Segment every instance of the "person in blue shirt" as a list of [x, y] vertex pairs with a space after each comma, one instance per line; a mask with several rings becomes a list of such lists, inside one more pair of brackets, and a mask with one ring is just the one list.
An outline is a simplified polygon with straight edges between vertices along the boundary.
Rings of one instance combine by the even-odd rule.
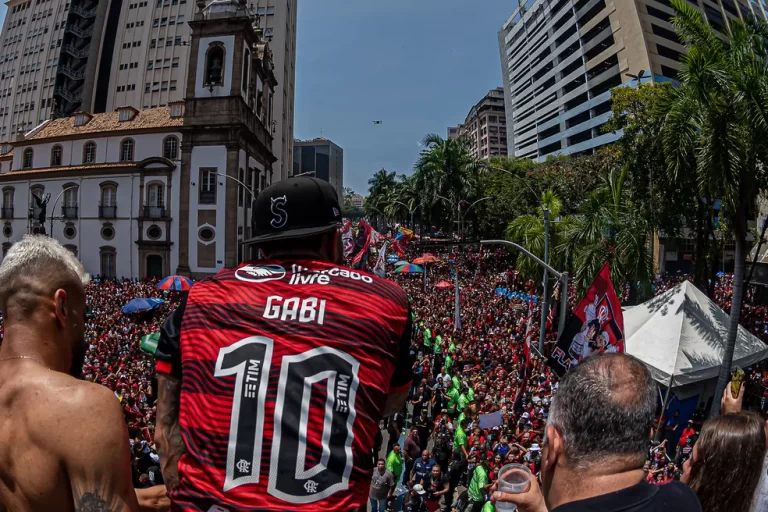
[[415, 483], [419, 483], [425, 476], [429, 475], [432, 469], [436, 464], [436, 461], [430, 457], [430, 452], [427, 450], [423, 450], [422, 456], [415, 461], [410, 477], [411, 486]]

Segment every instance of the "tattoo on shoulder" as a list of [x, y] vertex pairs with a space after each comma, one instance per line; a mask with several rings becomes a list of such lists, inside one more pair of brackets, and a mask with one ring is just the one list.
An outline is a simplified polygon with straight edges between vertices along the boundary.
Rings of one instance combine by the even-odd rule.
[[115, 509], [110, 505], [97, 493], [84, 493], [77, 502], [75, 512], [114, 512]]

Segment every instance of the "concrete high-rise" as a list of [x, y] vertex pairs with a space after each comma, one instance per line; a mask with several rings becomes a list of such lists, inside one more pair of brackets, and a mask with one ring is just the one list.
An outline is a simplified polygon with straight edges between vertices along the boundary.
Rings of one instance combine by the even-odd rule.
[[[90, 113], [109, 112], [121, 106], [131, 106], [138, 109], [159, 107], [184, 98], [188, 73], [188, 55], [191, 32], [187, 22], [193, 18], [198, 7], [195, 0], [102, 0], [11, 0], [0, 38], [0, 142], [14, 141], [18, 130], [29, 130], [46, 119], [70, 115], [79, 109]], [[258, 17], [258, 23], [274, 52], [275, 75], [278, 82], [274, 97], [272, 131], [274, 142], [272, 149], [278, 160], [274, 167], [276, 180], [287, 176], [291, 167], [293, 132], [297, 0], [255, 0], [248, 5]]]
[[[548, 155], [592, 153], [596, 148], [616, 140], [620, 134], [602, 133], [601, 127], [610, 117], [610, 91], [613, 87], [641, 82], [657, 82], [675, 80], [680, 67], [679, 58], [685, 51], [670, 22], [673, 12], [668, 0], [522, 0], [498, 33], [506, 107], [509, 155], [544, 160]], [[725, 33], [727, 20], [754, 14], [765, 19], [765, 9], [755, 0], [688, 0], [701, 10], [714, 28]], [[642, 70], [643, 78], [636, 78]]]
[[490, 91], [475, 105], [471, 108], [463, 123], [455, 127], [448, 127], [448, 138], [452, 140], [462, 137], [470, 141], [470, 150], [473, 157], [479, 159], [487, 159], [493, 156], [507, 156], [507, 132], [504, 101], [504, 89], [500, 87]]
[[340, 201], [343, 201], [343, 149], [328, 139], [321, 137], [309, 140], [296, 140], [294, 144], [293, 167], [293, 175], [312, 173], [315, 177], [329, 182], [335, 187]]

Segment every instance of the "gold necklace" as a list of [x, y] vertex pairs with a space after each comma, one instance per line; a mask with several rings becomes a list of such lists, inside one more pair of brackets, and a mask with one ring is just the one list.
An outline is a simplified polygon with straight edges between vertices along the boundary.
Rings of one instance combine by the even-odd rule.
[[28, 359], [33, 361], [50, 370], [46, 365], [37, 359], [31, 356], [28, 356], [22, 355], [20, 356], [16, 356], [0, 359], [0, 362], [5, 361], [17, 359]]

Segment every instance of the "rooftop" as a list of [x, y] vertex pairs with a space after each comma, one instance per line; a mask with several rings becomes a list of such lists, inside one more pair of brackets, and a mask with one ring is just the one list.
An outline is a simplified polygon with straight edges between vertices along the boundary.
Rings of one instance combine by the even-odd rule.
[[[93, 114], [88, 122], [80, 126], [75, 126], [75, 116], [46, 121], [27, 134], [24, 142], [44, 139], [76, 136], [90, 134], [100, 134], [121, 131], [181, 127], [183, 123], [183, 117], [171, 117], [169, 107], [158, 107], [141, 110], [130, 120], [120, 121], [118, 111], [97, 114]], [[23, 145], [22, 142], [15, 145]]]

